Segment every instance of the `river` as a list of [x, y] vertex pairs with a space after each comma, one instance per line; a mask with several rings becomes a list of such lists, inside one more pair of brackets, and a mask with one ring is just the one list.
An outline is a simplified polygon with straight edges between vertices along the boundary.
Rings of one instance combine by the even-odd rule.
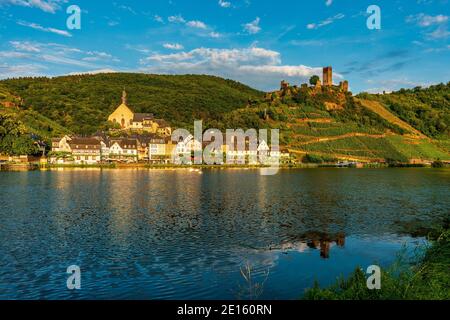
[[[385, 268], [395, 261], [401, 252], [410, 257], [417, 245], [426, 241], [412, 232], [416, 226], [428, 226], [441, 223], [450, 214], [450, 169], [324, 169], [281, 170], [276, 176], [261, 176], [257, 170], [203, 170], [202, 174], [185, 170], [113, 170], [79, 169], [25, 172], [0, 172], [0, 245], [2, 256], [0, 263], [0, 299], [292, 299], [296, 299], [317, 280], [322, 285], [330, 285], [341, 275], [348, 275], [358, 266], [365, 268], [375, 263]], [[67, 290], [67, 267], [75, 264], [81, 268], [81, 290]]]

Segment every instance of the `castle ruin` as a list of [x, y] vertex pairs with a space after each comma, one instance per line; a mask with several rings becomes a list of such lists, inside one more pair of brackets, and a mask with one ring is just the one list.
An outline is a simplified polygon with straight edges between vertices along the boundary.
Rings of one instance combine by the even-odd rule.
[[331, 87], [333, 84], [333, 74], [332, 67], [330, 66], [323, 68], [323, 86], [327, 87]]
[[272, 102], [281, 98], [291, 96], [300, 92], [300, 90], [305, 90], [310, 88], [312, 94], [315, 95], [324, 92], [328, 91], [331, 89], [339, 92], [344, 94], [349, 92], [349, 82], [346, 80], [340, 82], [339, 85], [333, 85], [333, 70], [332, 66], [323, 67], [322, 82], [319, 78], [317, 81], [312, 87], [309, 87], [308, 83], [304, 83], [299, 86], [293, 85], [292, 87], [288, 81], [282, 80], [280, 86], [280, 90], [266, 93], [265, 100]]

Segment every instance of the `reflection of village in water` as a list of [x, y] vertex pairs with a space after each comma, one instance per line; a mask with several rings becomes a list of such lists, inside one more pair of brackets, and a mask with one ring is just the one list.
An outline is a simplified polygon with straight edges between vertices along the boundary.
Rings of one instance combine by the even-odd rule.
[[308, 249], [313, 249], [320, 250], [320, 257], [327, 260], [330, 256], [330, 251], [332, 247], [336, 245], [342, 248], [345, 246], [345, 233], [330, 234], [319, 232], [313, 232], [307, 232], [298, 236], [293, 240], [283, 242], [278, 246], [270, 246], [268, 250], [277, 250], [287, 253], [285, 252], [293, 251], [304, 252]]

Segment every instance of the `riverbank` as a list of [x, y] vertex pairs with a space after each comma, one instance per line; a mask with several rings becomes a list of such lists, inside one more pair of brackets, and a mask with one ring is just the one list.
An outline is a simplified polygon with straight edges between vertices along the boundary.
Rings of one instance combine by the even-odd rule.
[[[86, 164], [51, 164], [29, 163], [2, 163], [0, 166], [0, 171], [28, 171], [41, 170], [64, 169], [137, 169], [160, 170], [189, 169], [187, 170], [214, 169], [218, 170], [229, 169], [258, 169], [267, 168], [270, 166], [258, 165], [185, 165], [163, 164], [132, 163], [130, 164], [117, 163], [105, 164], [94, 164], [90, 165]], [[419, 164], [401, 164], [391, 165], [384, 163], [368, 163], [361, 166], [336, 164], [298, 163], [300, 164], [281, 164], [277, 167], [280, 169], [300, 169], [323, 168], [356, 168], [360, 169], [367, 168], [375, 169], [394, 168], [449, 168], [449, 165], [435, 166], [430, 166]]]
[[[80, 165], [72, 164], [49, 164], [45, 165], [31, 164], [28, 165], [29, 169], [37, 170], [66, 169], [146, 169], [150, 170], [154, 169], [161, 170], [185, 169], [189, 170], [193, 169], [197, 170], [202, 169], [257, 169], [268, 168], [268, 166], [258, 165], [184, 165], [162, 164], [155, 164], [151, 165], [142, 163], [138, 164], [124, 164], [115, 163], [111, 164]], [[300, 164], [298, 165], [280, 165], [279, 169], [294, 168], [311, 168], [326, 167], [315, 164]], [[15, 168], [26, 168], [27, 165], [21, 164], [4, 164], [0, 167], [0, 171], [14, 171]]]
[[31, 163], [0, 163], [0, 171], [32, 171], [41, 169], [39, 164]]
[[430, 246], [424, 247], [412, 263], [399, 261], [388, 269], [382, 270], [380, 290], [368, 290], [366, 284], [367, 275], [358, 267], [347, 279], [341, 278], [335, 284], [327, 288], [321, 288], [317, 282], [312, 288], [307, 290], [303, 298], [305, 300], [450, 300], [450, 230], [448, 225], [438, 231], [431, 232], [428, 237], [430, 242]]
[[[257, 169], [268, 168], [268, 166], [258, 165], [183, 165], [161, 164], [155, 164], [151, 165], [147, 164], [119, 164], [115, 163], [111, 164], [80, 165], [72, 164], [46, 164], [46, 165], [30, 163], [14, 164], [4, 163], [6, 164], [0, 164], [0, 171], [27, 171], [40, 170], [63, 169], [146, 169], [150, 170], [154, 169], [161, 170], [186, 169], [215, 169], [219, 170], [226, 169]], [[278, 169], [297, 169], [320, 168], [359, 168], [357, 169], [369, 168], [373, 169], [380, 168], [431, 168], [431, 166], [415, 165], [390, 166], [386, 164], [367, 164], [363, 166], [347, 166], [327, 164], [305, 164], [278, 165]], [[449, 166], [444, 166], [445, 168]]]

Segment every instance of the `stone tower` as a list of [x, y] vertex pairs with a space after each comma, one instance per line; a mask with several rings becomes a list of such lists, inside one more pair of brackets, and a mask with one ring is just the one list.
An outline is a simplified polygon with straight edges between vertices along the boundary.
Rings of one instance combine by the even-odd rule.
[[283, 80], [282, 82], [281, 80], [281, 90], [284, 91], [288, 89], [289, 89], [290, 84], [287, 82]]
[[127, 94], [125, 90], [125, 88], [122, 93], [122, 104], [127, 105]]
[[346, 92], [348, 92], [349, 88], [349, 84], [348, 81], [344, 80], [346, 81], [340, 82], [340, 87], [341, 91]]
[[323, 85], [326, 87], [332, 86], [333, 82], [332, 67], [330, 66], [328, 67], [324, 67], [323, 70]]

